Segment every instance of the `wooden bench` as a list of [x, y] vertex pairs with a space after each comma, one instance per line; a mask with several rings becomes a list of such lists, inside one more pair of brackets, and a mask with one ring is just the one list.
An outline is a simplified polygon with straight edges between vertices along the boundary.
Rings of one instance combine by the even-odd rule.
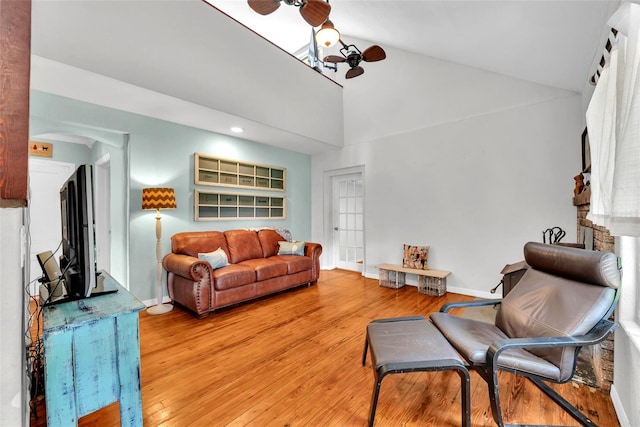
[[418, 278], [418, 291], [421, 293], [434, 296], [443, 296], [446, 292], [446, 277], [452, 273], [448, 271], [429, 269], [425, 270], [419, 269], [406, 268], [401, 265], [391, 264], [381, 264], [376, 267], [380, 270], [379, 279], [379, 284], [382, 286], [397, 289], [405, 286], [406, 274], [415, 274]]

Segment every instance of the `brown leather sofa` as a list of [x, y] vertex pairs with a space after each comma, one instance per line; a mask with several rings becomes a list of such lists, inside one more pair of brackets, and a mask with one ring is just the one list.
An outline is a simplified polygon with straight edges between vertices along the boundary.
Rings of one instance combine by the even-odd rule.
[[[167, 272], [168, 293], [172, 301], [192, 311], [200, 318], [205, 317], [214, 310], [273, 293], [306, 284], [311, 285], [316, 283], [319, 277], [319, 259], [322, 249], [321, 244], [305, 242], [304, 255], [278, 255], [279, 242], [286, 240], [273, 229], [263, 229], [258, 231], [244, 230], [182, 232], [172, 236], [171, 241], [172, 252], [164, 257], [163, 266]], [[214, 270], [206, 260], [198, 258], [198, 254], [216, 251], [219, 247], [223, 249], [227, 256], [229, 265]]]

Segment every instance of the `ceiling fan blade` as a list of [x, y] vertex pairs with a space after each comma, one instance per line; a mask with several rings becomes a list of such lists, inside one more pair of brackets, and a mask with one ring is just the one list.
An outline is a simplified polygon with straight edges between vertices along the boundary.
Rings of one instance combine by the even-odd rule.
[[280, 6], [280, 0], [248, 0], [248, 3], [252, 10], [259, 14], [263, 15], [267, 15], [272, 13], [277, 10]]
[[313, 27], [317, 27], [323, 24], [328, 18], [331, 10], [331, 6], [323, 0], [307, 0], [300, 8], [300, 12], [303, 18], [307, 23]]
[[356, 77], [364, 73], [364, 69], [362, 67], [358, 66], [357, 67], [350, 69], [346, 72], [346, 79], [348, 79]]
[[362, 55], [362, 59], [367, 62], [373, 62], [382, 60], [386, 58], [386, 54], [384, 50], [378, 45], [373, 45], [365, 50]]
[[346, 60], [345, 58], [340, 56], [334, 55], [327, 55], [323, 60], [323, 62], [338, 63], [345, 62]]

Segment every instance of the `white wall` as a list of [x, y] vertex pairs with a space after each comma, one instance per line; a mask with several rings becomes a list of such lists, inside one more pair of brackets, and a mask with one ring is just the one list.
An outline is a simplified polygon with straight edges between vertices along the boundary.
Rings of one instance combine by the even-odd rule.
[[24, 281], [22, 267], [25, 257], [21, 231], [24, 209], [0, 209], [0, 267], [0, 274], [2, 290], [2, 298], [0, 298], [0, 340], [2, 347], [0, 354], [0, 413], [0, 425], [9, 426], [28, 425], [28, 409], [24, 403], [26, 394], [26, 383], [22, 381], [24, 377], [24, 360], [25, 351], [23, 327]]
[[574, 242], [576, 238], [576, 208], [572, 205], [573, 177], [580, 169], [581, 97], [577, 94], [387, 48], [387, 54], [394, 61], [365, 64], [365, 75], [344, 83], [345, 115], [345, 147], [339, 151], [312, 156], [313, 200], [312, 238], [327, 245], [323, 240], [323, 173], [328, 170], [365, 165], [365, 275], [377, 277], [376, 265], [384, 262], [401, 263], [403, 243], [431, 245], [429, 263], [431, 268], [449, 270], [448, 290], [479, 296], [491, 296], [488, 292], [502, 277], [498, 274], [505, 264], [521, 260], [523, 243], [532, 240], [541, 242], [543, 229], [560, 225], [567, 233], [564, 242]]
[[616, 249], [622, 260], [623, 271], [621, 297], [615, 316], [620, 326], [615, 333], [614, 364], [614, 381], [611, 392], [611, 396], [620, 422], [622, 426], [635, 426], [640, 425], [640, 408], [637, 403], [637, 399], [640, 392], [640, 368], [637, 362], [640, 358], [640, 312], [637, 305], [640, 300], [640, 288], [638, 284], [640, 280], [640, 262], [638, 256], [640, 252], [640, 238], [626, 237], [617, 237], [616, 242]]

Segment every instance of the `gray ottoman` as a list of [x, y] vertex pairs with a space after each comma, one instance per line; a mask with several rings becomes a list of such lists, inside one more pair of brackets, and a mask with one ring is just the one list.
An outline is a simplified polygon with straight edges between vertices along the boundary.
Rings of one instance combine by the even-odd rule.
[[375, 381], [370, 409], [369, 426], [373, 426], [379, 393], [382, 380], [387, 374], [428, 371], [456, 370], [461, 377], [461, 402], [462, 426], [470, 426], [470, 379], [468, 371], [462, 359], [434, 325], [424, 317], [416, 316], [373, 320], [367, 326], [367, 332], [362, 362], [365, 366], [368, 348], [371, 349], [372, 366], [374, 371]]

